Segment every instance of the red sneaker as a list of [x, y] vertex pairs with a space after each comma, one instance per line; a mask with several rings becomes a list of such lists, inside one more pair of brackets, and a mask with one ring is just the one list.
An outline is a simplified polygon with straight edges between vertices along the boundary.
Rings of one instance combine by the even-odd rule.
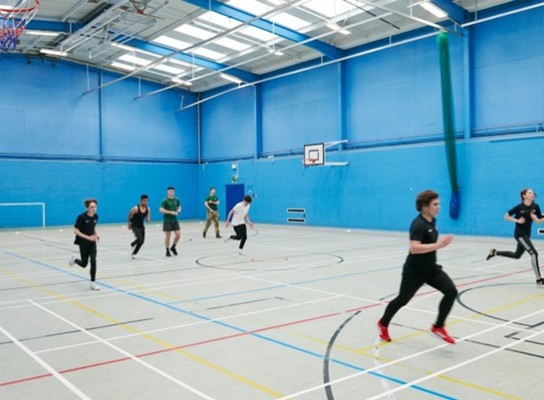
[[444, 341], [451, 344], [455, 344], [455, 339], [450, 336], [447, 332], [444, 327], [437, 327], [433, 324], [431, 328], [431, 333], [433, 334]]
[[376, 324], [377, 324], [378, 332], [379, 339], [384, 342], [391, 342], [391, 337], [389, 336], [388, 327], [384, 326], [381, 324], [381, 320], [378, 320]]

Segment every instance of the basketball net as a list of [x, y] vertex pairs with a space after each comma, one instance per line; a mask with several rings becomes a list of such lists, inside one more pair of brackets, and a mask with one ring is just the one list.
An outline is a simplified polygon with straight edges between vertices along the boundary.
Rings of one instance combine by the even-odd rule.
[[[29, 22], [33, 19], [38, 10], [41, 0], [20, 0], [16, 2], [17, 8], [4, 4], [0, 6], [0, 55], [16, 48], [20, 36]], [[3, 2], [6, 0], [0, 0]]]

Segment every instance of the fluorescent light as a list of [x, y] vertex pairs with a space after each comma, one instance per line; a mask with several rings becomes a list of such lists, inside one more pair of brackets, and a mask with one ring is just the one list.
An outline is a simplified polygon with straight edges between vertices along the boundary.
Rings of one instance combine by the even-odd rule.
[[49, 49], [40, 49], [40, 53], [56, 56], [63, 57], [67, 56], [68, 54], [69, 53], [61, 51]]
[[268, 51], [271, 55], [272, 54], [279, 56], [283, 56], [284, 54], [285, 53], [281, 51], [281, 50], [273, 48], [268, 49]]
[[135, 53], [145, 54], [146, 55], [157, 58], [161, 56], [160, 55], [133, 47], [129, 46], [119, 43], [114, 42], [110, 42], [110, 45], [116, 48], [118, 48], [128, 52]]
[[240, 79], [231, 75], [226, 74], [222, 73], [219, 76], [224, 79], [235, 83], [238, 84], [242, 83], [243, 81]]
[[185, 86], [192, 86], [192, 82], [186, 81], [184, 81], [178, 78], [173, 78], [172, 77], [171, 82], [174, 83]]
[[152, 67], [151, 68], [165, 72], [178, 75], [184, 72], [186, 70], [162, 64], [160, 64]]
[[[57, 32], [48, 31], [38, 30], [25, 30], [24, 33], [29, 35], [36, 36], [42, 36], [55, 37], [59, 35], [61, 33]], [[1, 9], [1, 5], [0, 7]]]
[[112, 62], [110, 65], [117, 68], [129, 71], [135, 71], [137, 67], [117, 62]]
[[448, 14], [442, 9], [437, 6], [433, 3], [427, 0], [424, 0], [418, 3], [422, 8], [423, 8], [434, 15], [439, 18], [444, 18], [448, 16]]
[[343, 28], [335, 23], [331, 22], [330, 22], [326, 24], [327, 27], [344, 35], [348, 35], [352, 33], [348, 30]]

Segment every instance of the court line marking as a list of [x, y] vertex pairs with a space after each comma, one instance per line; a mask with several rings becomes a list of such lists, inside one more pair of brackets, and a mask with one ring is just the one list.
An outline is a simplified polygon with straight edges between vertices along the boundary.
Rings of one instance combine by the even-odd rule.
[[[183, 356], [219, 372], [223, 373], [231, 378], [239, 381], [254, 389], [256, 389], [276, 397], [280, 397], [283, 395], [278, 392], [230, 370], [180, 348], [173, 350]], [[110, 317], [105, 314], [79, 303], [74, 300], [68, 303], [81, 309], [101, 319], [115, 323], [120, 323], [115, 319]], [[163, 340], [147, 334], [142, 334], [141, 337], [159, 345], [167, 349], [174, 348], [175, 346]], [[20, 280], [29, 284], [37, 289], [48, 293], [54, 297], [63, 297], [61, 295], [21, 277]], [[25, 382], [46, 377], [42, 375], [20, 379], [15, 381], [0, 383], [0, 387], [12, 384]], [[126, 324], [119, 326], [131, 332], [141, 332], [136, 328], [132, 327], [131, 325]], [[91, 368], [88, 366], [84, 366], [61, 371], [61, 372], [81, 370]], [[118, 361], [108, 361], [100, 363], [102, 365], [111, 364]], [[29, 259], [26, 260], [39, 264], [40, 262]], [[158, 304], [162, 304], [153, 300], [149, 300]], [[8, 273], [14, 276], [18, 276], [13, 273]], [[142, 295], [138, 297], [145, 299]], [[42, 263], [44, 267], [48, 265]], [[51, 269], [56, 267], [49, 266]], [[223, 324], [225, 327], [229, 324]]]
[[86, 395], [51, 366], [37, 355], [33, 353], [30, 349], [20, 342], [17, 338], [10, 334], [7, 330], [0, 326], [0, 331], [14, 343], [18, 347], [46, 370], [68, 389], [72, 392], [79, 398], [85, 400], [91, 400], [91, 398]]
[[[428, 376], [411, 381], [387, 392], [365, 399], [368, 400], [376, 400], [405, 389], [435, 377], [436, 376], [469, 364], [496, 353], [506, 348], [512, 347], [516, 345], [543, 333], [544, 332], [537, 332], [527, 337], [488, 352], [481, 355], [436, 372]], [[333, 385], [347, 381], [363, 375], [379, 367], [374, 367], [367, 370], [342, 377], [330, 382], [326, 384], [321, 384], [283, 397], [277, 400], [286, 400], [310, 393], [314, 391], [323, 389], [325, 385]], [[544, 312], [544, 310], [540, 310], [535, 312], [478, 332], [464, 337], [458, 340], [458, 343], [462, 341], [470, 339], [495, 330], [522, 319], [534, 316]], [[388, 367], [420, 356], [451, 345], [447, 344], [442, 344], [426, 350], [406, 356], [384, 364], [380, 365], [379, 368]], [[378, 346], [392, 345], [389, 343], [385, 344], [381, 344]]]
[[128, 352], [101, 338], [93, 333], [43, 306], [29, 299], [29, 301], [32, 305], [44, 311], [77, 330], [93, 338], [99, 342], [122, 354], [152, 371], [204, 399], [210, 400], [214, 400], [213, 398], [196, 389], [148, 363]]
[[[170, 305], [129, 291], [106, 284], [111, 289], [122, 292], [130, 296], [192, 316], [196, 318], [206, 320], [216, 324], [236, 331], [241, 335], [250, 335], [295, 351], [321, 359], [323, 357], [318, 353], [257, 333], [254, 333], [242, 328], [220, 321], [211, 321], [208, 317], [176, 307]], [[249, 386], [260, 390], [277, 397], [281, 397], [283, 395], [244, 377], [181, 349], [174, 350], [192, 359], [219, 371]], [[69, 303], [75, 305], [101, 318], [111, 321], [116, 321], [86, 306], [73, 302]], [[58, 269], [58, 268], [32, 259], [2, 250], [4, 252], [10, 254], [15, 257], [25, 259], [30, 262], [49, 268]], [[424, 388], [414, 384], [413, 389], [425, 392], [446, 399], [454, 399], [437, 392]], [[142, 335], [142, 337], [163, 345], [166, 349], [175, 347], [157, 338], [147, 335]], [[332, 362], [357, 370], [361, 370], [361, 367], [335, 359], [331, 359]], [[405, 381], [393, 377], [381, 375], [382, 379], [387, 379], [401, 384]], [[40, 285], [34, 285], [39, 289], [52, 294], [55, 296], [54, 292], [46, 288], [40, 288]], [[133, 332], [138, 330], [128, 325], [122, 325], [123, 328]], [[73, 273], [59, 269], [61, 272], [71, 274]], [[331, 315], [337, 315], [341, 314], [339, 311]], [[8, 383], [0, 384], [0, 386], [8, 385]], [[320, 319], [328, 316], [319, 316]], [[22, 281], [26, 280], [22, 277]]]

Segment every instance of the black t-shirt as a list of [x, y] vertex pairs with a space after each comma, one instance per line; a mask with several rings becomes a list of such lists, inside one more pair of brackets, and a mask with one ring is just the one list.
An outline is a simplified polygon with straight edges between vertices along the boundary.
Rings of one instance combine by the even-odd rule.
[[[434, 218], [431, 222], [427, 221], [420, 213], [413, 221], [410, 227], [410, 241], [417, 241], [423, 244], [429, 244], [436, 243], [438, 238], [438, 232], [436, 229], [436, 221]], [[425, 268], [430, 268], [435, 266], [437, 257], [435, 251], [427, 253], [419, 254], [408, 254], [405, 265], [412, 267]]]
[[522, 202], [514, 207], [508, 211], [508, 214], [516, 219], [518, 219], [522, 217], [525, 218], [525, 222], [523, 224], [515, 223], [515, 235], [524, 234], [530, 237], [531, 233], [531, 229], [533, 220], [531, 218], [531, 213], [535, 214], [537, 218], [541, 219], [542, 217], [540, 208], [538, 204], [534, 203], [528, 206]]
[[[77, 216], [77, 218], [74, 227], [84, 234], [90, 236], [95, 234], [95, 227], [99, 218], [97, 213], [91, 217], [85, 212]], [[80, 244], [94, 244], [95, 242], [90, 241], [86, 239], [80, 237], [76, 235], [74, 243], [79, 245]]]
[[144, 221], [146, 218], [149, 212], [147, 206], [145, 212], [142, 212], [139, 205], [137, 205], [137, 213], [133, 214], [131, 218], [131, 223], [133, 227], [137, 227], [140, 228], [144, 227]]

